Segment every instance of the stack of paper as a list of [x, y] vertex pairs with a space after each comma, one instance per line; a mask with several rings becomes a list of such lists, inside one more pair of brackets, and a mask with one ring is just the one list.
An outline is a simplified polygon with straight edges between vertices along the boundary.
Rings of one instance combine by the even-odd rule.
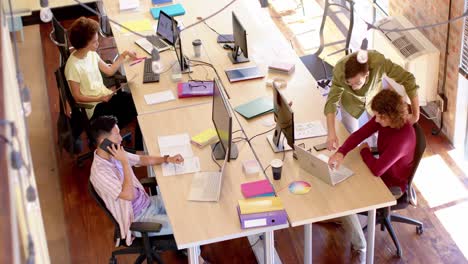
[[262, 197], [258, 198], [252, 198], [243, 200], [239, 200], [238, 211], [239, 219], [241, 224], [241, 228], [249, 228], [267, 226], [278, 225], [287, 223], [287, 214], [279, 197]]
[[210, 144], [214, 143], [218, 141], [218, 136], [216, 130], [215, 130], [211, 128], [209, 129], [207, 129], [200, 133], [196, 135], [191, 138], [191, 142], [195, 145], [199, 147], [203, 147]]
[[296, 140], [315, 137], [325, 136], [327, 135], [327, 131], [320, 121], [314, 121], [310, 122], [302, 123], [295, 124], [294, 133], [295, 131], [295, 138]]
[[158, 143], [160, 148], [160, 152], [161, 156], [168, 155], [172, 156], [179, 154], [184, 158], [184, 162], [181, 164], [166, 163], [162, 164], [162, 168], [163, 176], [169, 176], [183, 174], [192, 173], [200, 171], [200, 165], [199, 158], [193, 155], [192, 149], [190, 143], [190, 138], [188, 134], [176, 134], [178, 135], [162, 136], [158, 136]]
[[267, 179], [263, 179], [265, 180], [262, 180], [246, 183], [241, 184], [241, 191], [242, 193], [245, 198], [264, 197], [274, 196], [276, 194], [275, 193], [270, 183]]
[[144, 95], [145, 102], [150, 105], [152, 104], [156, 104], [165, 102], [173, 100], [175, 100], [173, 93], [169, 90], [166, 91], [149, 94]]

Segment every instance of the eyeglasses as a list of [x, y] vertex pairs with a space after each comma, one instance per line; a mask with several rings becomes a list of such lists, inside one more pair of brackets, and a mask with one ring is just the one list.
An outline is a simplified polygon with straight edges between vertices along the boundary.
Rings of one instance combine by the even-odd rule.
[[189, 83], [189, 87], [190, 89], [197, 88], [207, 89], [208, 88], [205, 84], [205, 81], [197, 80], [191, 80]]

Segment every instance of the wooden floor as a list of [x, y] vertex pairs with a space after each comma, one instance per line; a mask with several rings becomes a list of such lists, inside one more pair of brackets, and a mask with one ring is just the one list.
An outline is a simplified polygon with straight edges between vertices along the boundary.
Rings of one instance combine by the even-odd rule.
[[[63, 196], [63, 204], [71, 263], [106, 263], [113, 248], [113, 227], [110, 221], [98, 207], [88, 194], [87, 185], [91, 161], [87, 161], [82, 168], [78, 168], [67, 154], [61, 155], [57, 152], [61, 188]], [[424, 222], [425, 230], [421, 236], [417, 235], [414, 227], [396, 223], [395, 228], [403, 249], [404, 258], [396, 258], [393, 244], [388, 234], [377, 229], [375, 243], [375, 263], [468, 263], [464, 256], [436, 216], [434, 209], [429, 206], [425, 198], [418, 191], [419, 199], [419, 207], [402, 210], [401, 214], [419, 219]], [[340, 226], [333, 224], [313, 224], [313, 263], [353, 263], [357, 261], [352, 256], [349, 243], [349, 239]], [[201, 251], [203, 257], [211, 263], [256, 263], [255, 257], [246, 238], [234, 240], [203, 246]], [[43, 23], [40, 27], [40, 32], [43, 43], [43, 53], [50, 106], [51, 118], [51, 132], [56, 140], [55, 128], [58, 112], [58, 99], [54, 73], [58, 66], [58, 50], [49, 39], [50, 26]], [[283, 263], [302, 263], [303, 255], [303, 227], [297, 227], [275, 232], [275, 246]], [[442, 136], [433, 136], [430, 132], [432, 125], [425, 120], [421, 120], [428, 142], [427, 155], [439, 154], [466, 187], [468, 187], [467, 175], [463, 174], [446, 152], [452, 149], [446, 138]], [[166, 263], [186, 263], [187, 258], [170, 252], [162, 255]], [[119, 257], [119, 263], [133, 263], [135, 256], [130, 257]], [[146, 176], [146, 170], [137, 170], [138, 176]], [[450, 205], [455, 205], [461, 201], [451, 201]], [[71, 21], [63, 21], [65, 26], [69, 25]], [[439, 190], [447, 193], [451, 190]]]

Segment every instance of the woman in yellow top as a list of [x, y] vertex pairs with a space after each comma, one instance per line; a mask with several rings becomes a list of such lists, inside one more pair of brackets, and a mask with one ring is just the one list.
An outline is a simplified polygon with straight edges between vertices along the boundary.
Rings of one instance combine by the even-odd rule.
[[[412, 115], [408, 115], [408, 121], [412, 124], [418, 121], [419, 117], [419, 102], [417, 94], [418, 86], [413, 75], [398, 65], [387, 59], [380, 53], [376, 51], [368, 51], [365, 57], [358, 56], [358, 52], [350, 54], [340, 60], [334, 68], [333, 75], [332, 84], [324, 110], [327, 120], [328, 135], [327, 140], [329, 150], [333, 150], [339, 146], [335, 128], [335, 118], [338, 106], [340, 106], [341, 120], [348, 132], [352, 133], [356, 131], [370, 119], [370, 103], [375, 95], [381, 90], [382, 84], [382, 76], [385, 74], [404, 87], [407, 94], [411, 102]], [[375, 139], [369, 144], [375, 147]]]
[[[120, 92], [116, 93], [106, 87], [104, 84], [101, 72], [108, 76], [114, 75], [127, 57], [134, 59], [136, 58], [136, 53], [128, 51], [124, 51], [113, 64], [108, 64], [104, 62], [96, 52], [99, 45], [98, 38], [99, 25], [96, 21], [83, 17], [79, 17], [71, 26], [69, 30], [69, 37], [71, 44], [75, 49], [68, 59], [65, 68], [65, 75], [70, 87], [72, 95], [76, 101], [94, 105], [95, 107], [91, 109], [86, 109], [88, 118], [93, 119], [99, 116], [108, 115], [116, 116], [119, 121], [119, 126], [123, 127], [129, 124], [138, 115], [130, 93]], [[142, 149], [141, 133], [137, 124], [135, 139], [137, 149]]]

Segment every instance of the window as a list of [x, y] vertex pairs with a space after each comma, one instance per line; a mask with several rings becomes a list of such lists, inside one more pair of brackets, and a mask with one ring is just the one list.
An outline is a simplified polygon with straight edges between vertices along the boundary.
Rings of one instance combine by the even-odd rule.
[[[466, 16], [464, 19], [464, 27], [462, 41], [460, 64], [459, 72], [467, 79], [468, 79], [468, 19]], [[468, 0], [465, 0], [465, 11], [468, 7]]]
[[384, 14], [388, 16], [389, 10], [389, 0], [373, 0], [373, 2]]

